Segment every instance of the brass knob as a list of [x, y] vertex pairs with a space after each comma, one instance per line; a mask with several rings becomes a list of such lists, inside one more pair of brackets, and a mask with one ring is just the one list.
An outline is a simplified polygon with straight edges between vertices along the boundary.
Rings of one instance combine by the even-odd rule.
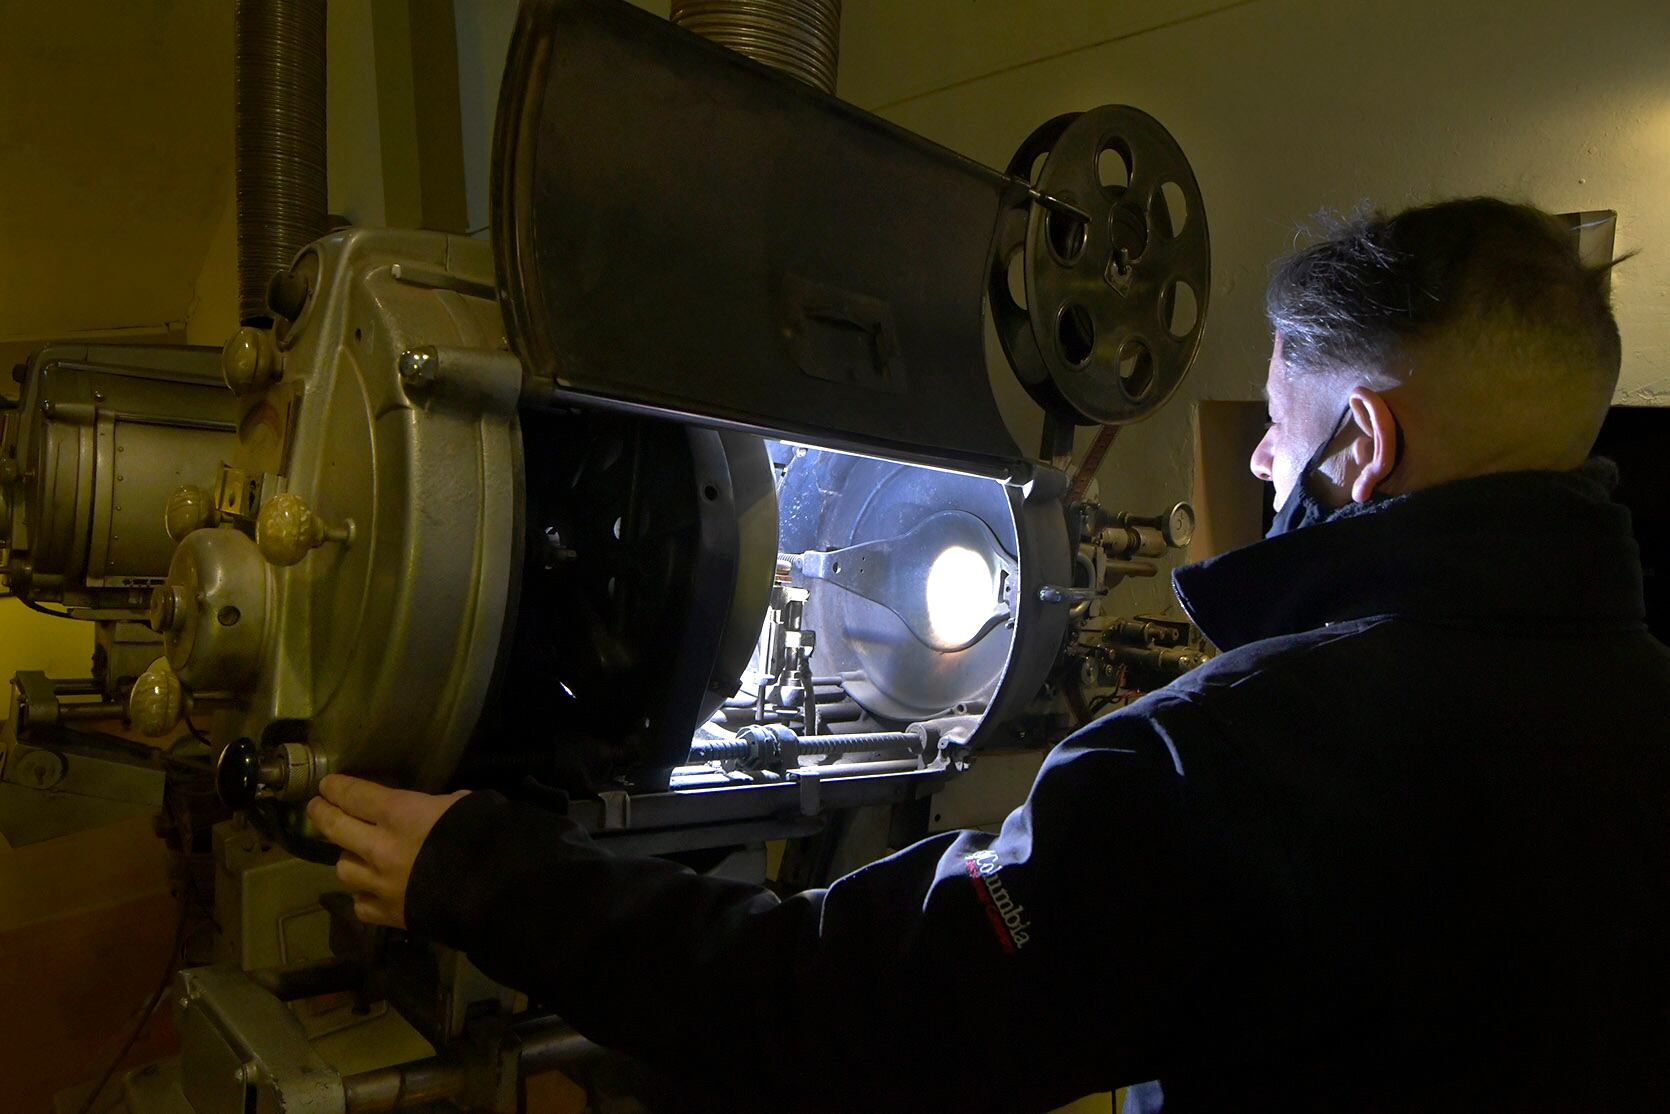
[[203, 488], [193, 484], [177, 488], [169, 497], [165, 505], [165, 529], [170, 538], [178, 542], [195, 530], [215, 525], [218, 520], [218, 515], [212, 496]]
[[157, 658], [136, 681], [130, 693], [128, 704], [128, 717], [135, 728], [148, 737], [161, 737], [170, 732], [180, 721], [185, 703], [184, 691], [166, 658]]
[[262, 506], [256, 519], [256, 543], [263, 557], [272, 564], [285, 567], [297, 564], [313, 549], [328, 541], [347, 543], [353, 539], [352, 521], [341, 527], [331, 527], [312, 511], [299, 495], [286, 492], [269, 499]]
[[277, 379], [281, 369], [281, 361], [271, 331], [251, 326], [246, 326], [239, 329], [223, 347], [221, 364], [224, 381], [231, 390], [240, 395], [261, 390]]

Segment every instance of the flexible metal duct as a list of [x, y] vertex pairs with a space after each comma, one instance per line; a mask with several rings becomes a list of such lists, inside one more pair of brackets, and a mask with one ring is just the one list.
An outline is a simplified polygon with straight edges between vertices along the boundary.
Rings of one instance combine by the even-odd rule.
[[271, 275], [287, 267], [297, 251], [327, 231], [325, 58], [326, 42], [326, 0], [239, 0], [236, 13], [236, 186], [240, 316], [243, 324], [271, 324], [266, 295]]
[[673, 0], [671, 18], [677, 25], [735, 50], [755, 60], [796, 77], [829, 94], [834, 94], [838, 61], [841, 0]]

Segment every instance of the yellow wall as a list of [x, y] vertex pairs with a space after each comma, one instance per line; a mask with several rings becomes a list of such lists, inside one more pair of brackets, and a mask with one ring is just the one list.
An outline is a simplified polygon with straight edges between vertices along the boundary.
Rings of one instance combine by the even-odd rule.
[[[75, 620], [52, 618], [30, 611], [14, 599], [0, 599], [0, 683], [7, 682], [18, 670], [41, 670], [56, 678], [89, 676], [93, 645], [92, 624]], [[0, 707], [0, 718], [7, 713]]]
[[0, 127], [5, 172], [0, 185], [0, 340], [56, 338], [96, 330], [175, 325], [189, 312], [194, 276], [231, 178], [232, 4], [213, 0], [99, 0], [79, 3], [0, 4], [0, 105], [6, 106]]

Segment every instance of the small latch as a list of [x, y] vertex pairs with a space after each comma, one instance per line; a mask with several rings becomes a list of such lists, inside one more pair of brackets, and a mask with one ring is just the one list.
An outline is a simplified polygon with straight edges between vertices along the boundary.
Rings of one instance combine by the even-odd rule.
[[782, 289], [782, 331], [796, 366], [810, 377], [898, 394], [906, 390], [900, 345], [890, 305], [884, 300], [785, 274]]

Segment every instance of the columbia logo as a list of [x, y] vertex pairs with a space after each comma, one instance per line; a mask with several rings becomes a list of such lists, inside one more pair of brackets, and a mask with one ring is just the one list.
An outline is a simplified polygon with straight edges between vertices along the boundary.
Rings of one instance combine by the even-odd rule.
[[1013, 898], [999, 875], [1001, 864], [997, 855], [990, 851], [981, 851], [965, 858], [965, 868], [988, 920], [1005, 952], [1011, 954], [1029, 943], [1031, 926], [1024, 916], [1024, 910]]

